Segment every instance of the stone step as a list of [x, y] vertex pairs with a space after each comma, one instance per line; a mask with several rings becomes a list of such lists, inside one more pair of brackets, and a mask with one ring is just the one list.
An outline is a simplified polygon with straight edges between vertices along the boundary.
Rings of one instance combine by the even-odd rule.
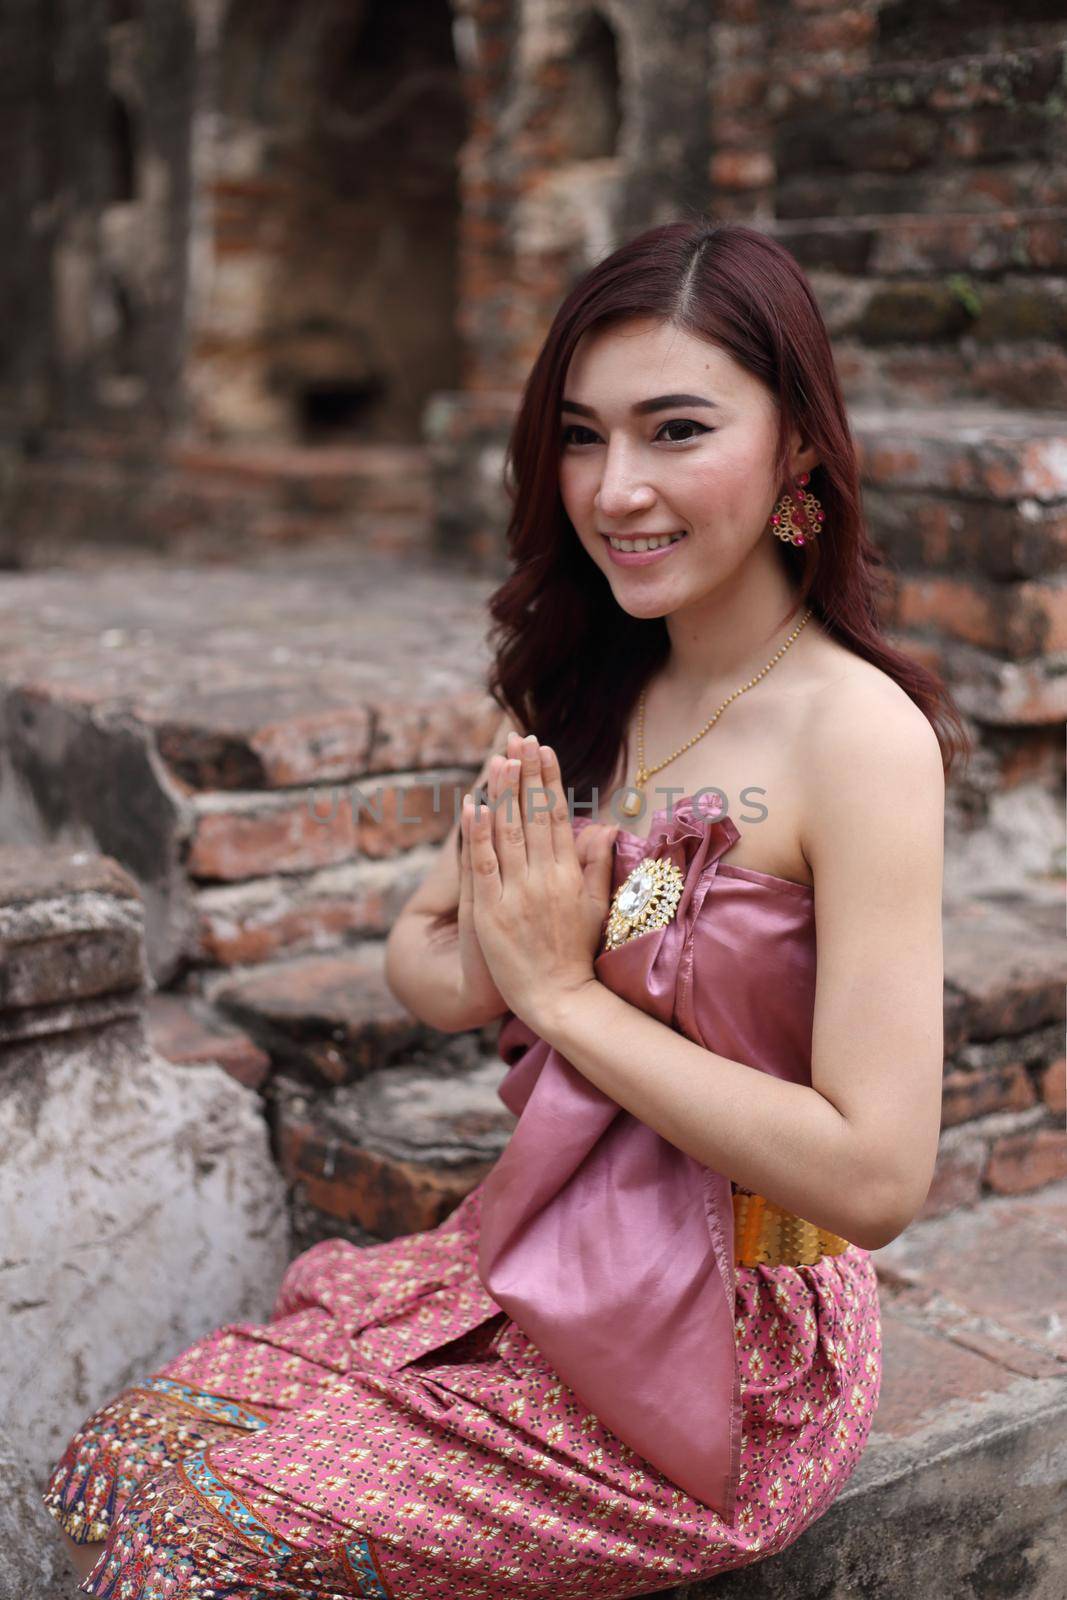
[[424, 558], [434, 551], [434, 493], [429, 454], [422, 445], [360, 445], [300, 447], [172, 446], [134, 455], [123, 436], [53, 433], [41, 455], [20, 460], [3, 532], [2, 563], [26, 571], [68, 564], [92, 565], [93, 559], [128, 551], [139, 561], [150, 551], [210, 562], [260, 555], [273, 549], [324, 543], [354, 552]]
[[[1055, 0], [1023, 0], [1009, 9], [993, 0], [963, 6], [959, 0], [926, 0], [920, 4], [900, 3], [881, 7], [874, 21], [873, 44], [878, 56], [900, 66], [958, 57], [962, 46], [976, 54], [999, 54], [1062, 43], [1067, 35], [1067, 20]], [[796, 18], [796, 24], [804, 26], [806, 6]]]
[[941, 278], [956, 273], [980, 280], [1013, 273], [1067, 273], [1067, 209], [1051, 207], [961, 212], [909, 213], [766, 219], [759, 226], [789, 249], [808, 273], [838, 274], [844, 279], [884, 280]]
[[145, 898], [149, 960], [157, 982], [167, 987], [188, 964], [256, 959], [290, 946], [313, 948], [351, 934], [382, 932], [424, 868], [425, 850], [452, 828], [457, 792], [478, 770], [500, 715], [485, 687], [485, 598], [494, 580], [435, 564], [331, 553], [321, 548], [248, 567], [157, 562], [138, 569], [121, 562], [90, 573], [65, 570], [0, 576], [0, 717], [11, 782], [8, 836], [12, 843], [89, 838], [128, 868]]
[[200, 995], [269, 1054], [275, 1067], [295, 1071], [313, 1085], [326, 1087], [352, 1082], [379, 1068], [409, 1062], [428, 1051], [444, 1060], [465, 1061], [471, 1049], [466, 1035], [444, 1035], [418, 1021], [394, 997], [386, 984], [384, 969], [385, 941], [368, 939], [349, 947], [317, 955], [306, 955], [225, 972], [203, 974]]
[[923, 63], [878, 63], [856, 70], [819, 71], [786, 63], [767, 92], [767, 105], [774, 122], [772, 151], [777, 180], [778, 215], [788, 217], [843, 215], [861, 210], [912, 211], [917, 196], [922, 209], [936, 210], [957, 200], [961, 210], [984, 210], [997, 201], [1002, 205], [1057, 205], [1066, 197], [1058, 170], [1067, 137], [1058, 105], [1067, 41], [1008, 52], [930, 60]]
[[[378, 1093], [403, 1106], [415, 1099], [389, 1085], [417, 1081], [446, 1085], [473, 1068], [492, 1129], [500, 1127], [493, 1093], [503, 1069], [496, 1054], [497, 1022], [465, 1035], [444, 1035], [416, 1023], [390, 993], [384, 977], [384, 941], [367, 941], [329, 956], [301, 958], [205, 979], [203, 997], [270, 1054], [278, 1077], [290, 1084], [278, 1101], [275, 1133], [290, 1182], [301, 1184], [304, 1231], [324, 1236], [335, 1221], [377, 1237], [383, 1214], [366, 1177], [368, 1163], [388, 1190], [391, 1223], [397, 1233], [424, 1227], [426, 1195], [439, 1195], [441, 1162], [448, 1168], [449, 1195], [457, 1193], [456, 1169], [475, 1160], [464, 1130], [452, 1122], [446, 1086], [440, 1128], [421, 1153], [397, 1133], [392, 1157], [404, 1163], [401, 1175], [389, 1170], [380, 1127], [364, 1150], [364, 1124], [346, 1110]], [[1027, 1192], [1067, 1176], [1067, 1133], [1062, 1126], [1064, 1107], [1063, 1025], [1067, 943], [1060, 931], [1062, 893], [1051, 887], [1045, 891], [959, 899], [945, 907], [945, 1062], [942, 1128], [937, 1170], [921, 1214], [925, 1218], [992, 1196]]]
[[1067, 277], [1015, 274], [980, 282], [961, 272], [934, 279], [913, 276], [852, 278], [818, 269], [810, 277], [834, 344], [835, 360], [850, 409], [878, 406], [903, 411], [913, 404], [921, 408], [979, 405], [1025, 413], [1067, 409]]
[[323, 1238], [341, 1236], [357, 1243], [372, 1243], [437, 1226], [487, 1174], [508, 1142], [516, 1120], [499, 1099], [497, 1089], [507, 1069], [495, 1053], [477, 1049], [474, 1039], [465, 1039], [463, 1052], [431, 1053], [411, 1063], [377, 1070], [324, 1096], [310, 1095], [306, 1084], [283, 1074], [272, 1086], [270, 1095], [275, 1144], [281, 1169], [292, 1186], [293, 1219], [299, 1249]]
[[1067, 1443], [1067, 1282], [1061, 1266], [1067, 1235], [1067, 1182], [1024, 1198], [998, 1199], [913, 1226], [872, 1258], [880, 1281], [883, 1374], [878, 1407], [865, 1452], [832, 1507], [783, 1551], [761, 1564], [655, 1593], [662, 1600], [784, 1600], [818, 1595], [821, 1600], [853, 1600], [860, 1592], [888, 1600], [911, 1600], [916, 1594], [1025, 1596], [1025, 1600], [1058, 1600], [1067, 1589], [1067, 1546], [1056, 1534], [1067, 1516], [1067, 1492], [1062, 1465]]
[[270, 1073], [270, 1058], [247, 1034], [227, 1022], [198, 996], [179, 992], [156, 992], [148, 997], [146, 1012], [147, 1034], [150, 1045], [160, 1057], [180, 1065], [217, 1064], [246, 1088], [261, 1088]]

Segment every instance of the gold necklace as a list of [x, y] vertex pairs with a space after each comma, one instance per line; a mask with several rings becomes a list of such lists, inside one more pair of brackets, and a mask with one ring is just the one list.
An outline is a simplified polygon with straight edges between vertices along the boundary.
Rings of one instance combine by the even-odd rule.
[[640, 811], [642, 803], [641, 791], [649, 778], [683, 753], [708, 732], [728, 705], [739, 695], [751, 688], [772, 668], [794, 641], [813, 613], [810, 607], [800, 622], [777, 652], [753, 679], [733, 692], [722, 704], [702, 729], [665, 760], [650, 768], [644, 765], [644, 733], [645, 689], [640, 690], [637, 737], [638, 759], [637, 773], [631, 792], [619, 806], [625, 816], [634, 816]]

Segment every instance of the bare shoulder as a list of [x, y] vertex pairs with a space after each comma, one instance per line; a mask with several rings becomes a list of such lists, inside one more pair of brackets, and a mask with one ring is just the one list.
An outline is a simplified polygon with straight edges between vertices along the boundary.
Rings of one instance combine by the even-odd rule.
[[892, 678], [871, 663], [852, 658], [844, 660], [812, 697], [805, 721], [802, 808], [802, 847], [816, 877], [835, 860], [890, 870], [890, 858], [906, 854], [912, 866], [936, 875], [940, 894], [945, 798], [944, 768], [938, 739], [927, 716]]

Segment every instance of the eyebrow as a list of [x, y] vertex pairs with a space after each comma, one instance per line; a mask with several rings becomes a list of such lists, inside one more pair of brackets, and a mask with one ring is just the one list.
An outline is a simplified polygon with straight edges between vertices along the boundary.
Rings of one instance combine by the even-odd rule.
[[[685, 394], [673, 394], [653, 398], [635, 403], [631, 408], [632, 415], [645, 415], [659, 410], [681, 406], [717, 409], [717, 402], [697, 396]], [[598, 415], [592, 407], [565, 399], [561, 403], [561, 411], [568, 411], [594, 418]]]

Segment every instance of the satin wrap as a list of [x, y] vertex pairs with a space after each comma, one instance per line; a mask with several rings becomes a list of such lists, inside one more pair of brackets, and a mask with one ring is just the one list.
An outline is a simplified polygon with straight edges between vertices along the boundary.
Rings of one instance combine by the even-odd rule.
[[[510, 1067], [498, 1094], [518, 1119], [507, 1147], [483, 1183], [478, 1266], [483, 1285], [588, 1408], [618, 1436], [684, 1490], [731, 1522], [735, 1511], [740, 1454], [741, 1406], [735, 1335], [732, 1181], [690, 1157], [614, 1102], [510, 1011], [499, 1032], [498, 1053]], [[689, 797], [655, 819], [647, 840], [621, 831], [615, 841], [613, 892], [645, 855], [672, 859], [684, 874], [684, 890], [673, 920], [594, 957], [596, 978], [621, 997], [707, 1049], [794, 1082], [809, 1083], [815, 968], [812, 888], [720, 861], [741, 834], [730, 817], [695, 818]]]

